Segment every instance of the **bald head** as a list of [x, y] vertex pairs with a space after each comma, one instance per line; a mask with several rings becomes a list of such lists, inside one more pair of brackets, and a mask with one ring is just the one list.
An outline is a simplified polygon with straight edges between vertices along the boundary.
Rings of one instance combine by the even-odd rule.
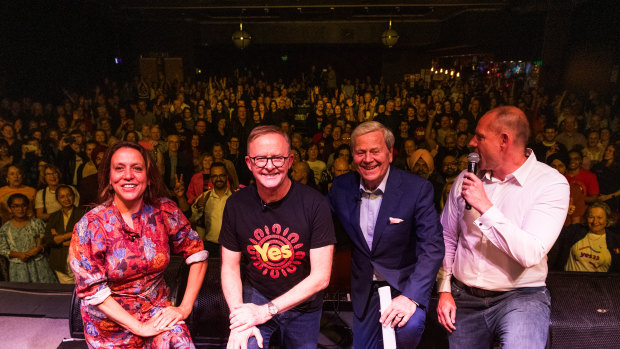
[[491, 110], [484, 115], [479, 124], [487, 123], [490, 129], [498, 133], [507, 133], [513, 136], [515, 144], [521, 146], [525, 147], [528, 142], [530, 131], [529, 123], [525, 114], [518, 108], [511, 106], [503, 106]]
[[292, 169], [291, 176], [293, 180], [306, 184], [308, 183], [308, 180], [310, 169], [309, 165], [305, 162], [303, 161], [299, 161], [295, 163], [294, 163], [292, 167], [294, 167]]
[[347, 173], [350, 172], [350, 168], [349, 164], [345, 159], [340, 157], [335, 160], [332, 166], [332, 172], [335, 178], [339, 176]]

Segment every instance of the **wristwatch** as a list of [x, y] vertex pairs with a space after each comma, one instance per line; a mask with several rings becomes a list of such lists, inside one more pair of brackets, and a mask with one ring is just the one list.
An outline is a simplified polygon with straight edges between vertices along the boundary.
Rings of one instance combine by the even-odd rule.
[[274, 316], [278, 314], [278, 309], [276, 305], [270, 301], [270, 302], [267, 303], [269, 315]]

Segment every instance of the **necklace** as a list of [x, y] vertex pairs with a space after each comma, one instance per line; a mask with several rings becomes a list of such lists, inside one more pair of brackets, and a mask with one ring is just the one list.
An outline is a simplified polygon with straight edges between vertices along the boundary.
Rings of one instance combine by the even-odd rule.
[[604, 234], [600, 234], [595, 240], [595, 242], [599, 242], [599, 249], [601, 250], [595, 250], [591, 241], [590, 236], [591, 235], [597, 235], [599, 234], [594, 234], [589, 232], [587, 235], [587, 239], [590, 246], [591, 251], [595, 253], [601, 253], [602, 248], [599, 241], [602, 238], [606, 235]]

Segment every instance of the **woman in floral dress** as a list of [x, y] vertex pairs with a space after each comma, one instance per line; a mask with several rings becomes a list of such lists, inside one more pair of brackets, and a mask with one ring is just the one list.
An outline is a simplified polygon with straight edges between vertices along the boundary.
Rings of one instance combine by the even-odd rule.
[[44, 253], [44, 248], [42, 243], [42, 239], [45, 232], [45, 224], [40, 220], [36, 218], [29, 218], [27, 214], [30, 203], [29, 199], [23, 194], [17, 193], [9, 196], [7, 203], [13, 217], [0, 228], [0, 254], [9, 259], [9, 281], [16, 282], [57, 283], [56, 276], [50, 267]]
[[[135, 143], [119, 142], [107, 151], [99, 175], [99, 194], [101, 205], [86, 214], [76, 225], [71, 244], [69, 257], [71, 267], [75, 275], [77, 296], [82, 299], [81, 306], [85, 335], [89, 348], [194, 348], [189, 332], [183, 321], [189, 316], [205, 275], [207, 254], [196, 232], [190, 228], [189, 222], [174, 203], [165, 197], [166, 190], [156, 166], [141, 146]], [[163, 273], [169, 262], [170, 254], [169, 241], [174, 253], [181, 253], [190, 267], [187, 287], [181, 304], [177, 307], [172, 306]], [[178, 183], [175, 190], [183, 190], [182, 183]]]

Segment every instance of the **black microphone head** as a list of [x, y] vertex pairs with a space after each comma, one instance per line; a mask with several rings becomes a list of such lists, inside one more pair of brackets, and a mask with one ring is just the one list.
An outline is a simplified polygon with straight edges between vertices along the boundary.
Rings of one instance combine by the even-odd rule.
[[471, 152], [468, 156], [467, 158], [468, 162], [472, 163], [479, 163], [480, 159], [480, 155], [479, 154], [475, 152]]

